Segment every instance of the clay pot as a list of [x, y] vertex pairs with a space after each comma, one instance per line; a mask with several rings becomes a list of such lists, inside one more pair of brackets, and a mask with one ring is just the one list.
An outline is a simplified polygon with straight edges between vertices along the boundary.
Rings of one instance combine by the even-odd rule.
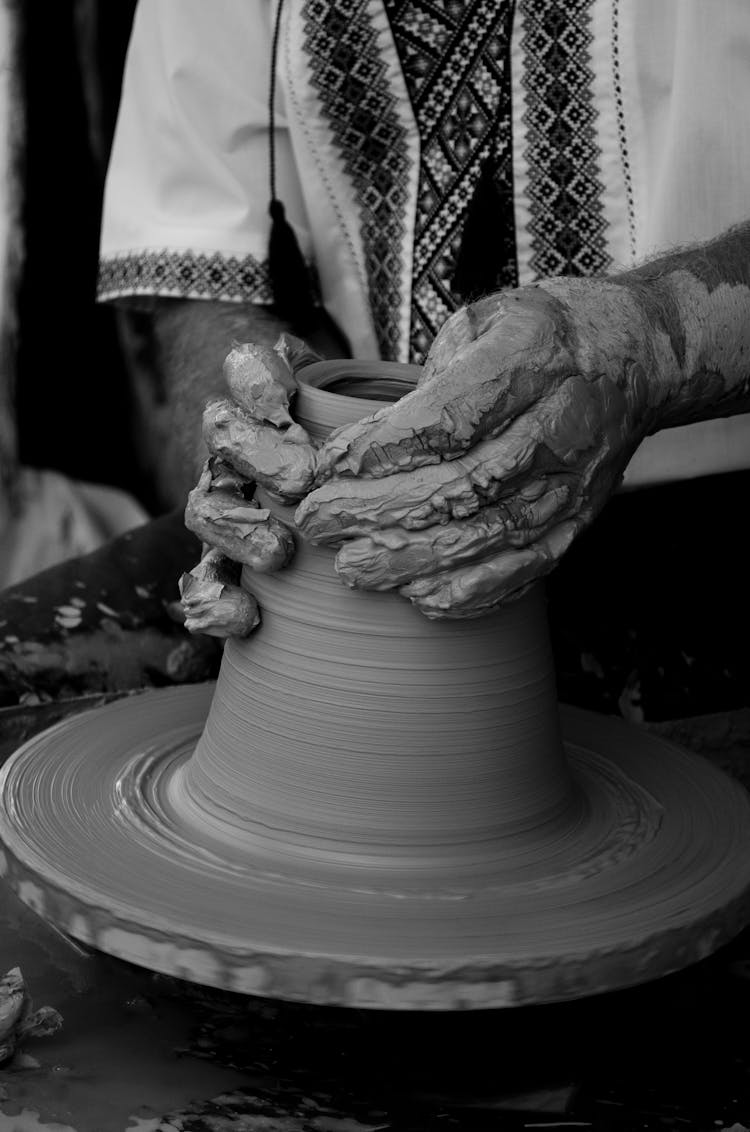
[[[560, 822], [577, 820], [575, 796], [560, 737], [553, 668], [541, 585], [493, 616], [471, 621], [429, 621], [399, 595], [348, 590], [335, 574], [333, 552], [301, 542], [292, 566], [274, 575], [243, 574], [243, 584], [258, 597], [263, 625], [249, 639], [228, 641], [214, 699], [201, 741], [184, 773], [182, 803], [195, 821], [228, 839], [244, 838], [259, 854], [387, 862], [403, 870], [445, 869], [449, 864], [498, 855], [498, 839], [542, 827], [552, 836]], [[418, 367], [347, 363], [343, 381], [340, 364], [323, 363], [303, 369], [295, 416], [316, 438], [323, 439], [333, 428], [365, 416], [408, 389]]]

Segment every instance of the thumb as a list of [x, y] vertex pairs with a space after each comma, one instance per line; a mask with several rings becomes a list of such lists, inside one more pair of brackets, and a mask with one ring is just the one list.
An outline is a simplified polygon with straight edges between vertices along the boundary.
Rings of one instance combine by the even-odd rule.
[[277, 352], [269, 347], [251, 342], [243, 343], [235, 342], [224, 363], [223, 375], [232, 398], [254, 421], [270, 423], [278, 427], [287, 427], [293, 423], [289, 411], [290, 398], [296, 390], [296, 383], [290, 368]]

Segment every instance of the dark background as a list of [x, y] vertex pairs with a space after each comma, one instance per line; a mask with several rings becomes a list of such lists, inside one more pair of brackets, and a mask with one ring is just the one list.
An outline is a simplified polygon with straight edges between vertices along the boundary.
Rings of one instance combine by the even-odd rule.
[[95, 306], [98, 242], [104, 174], [116, 118], [122, 71], [136, 0], [109, 2], [59, 0], [43, 6], [21, 5], [21, 51], [26, 124], [23, 221], [26, 256], [19, 299], [19, 331], [16, 398], [20, 462], [31, 466], [55, 468], [75, 478], [121, 486], [142, 498], [145, 491], [134, 470], [126, 379], [111, 309]]

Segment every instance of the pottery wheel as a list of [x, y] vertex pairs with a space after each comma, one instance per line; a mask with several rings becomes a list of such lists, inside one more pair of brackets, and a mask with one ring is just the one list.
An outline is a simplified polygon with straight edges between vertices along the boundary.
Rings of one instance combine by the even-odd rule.
[[515, 835], [511, 853], [502, 845], [484, 857], [447, 864], [441, 879], [383, 865], [291, 855], [273, 867], [246, 844], [229, 848], [174, 813], [170, 786], [198, 742], [210, 706], [213, 685], [148, 693], [63, 722], [29, 742], [13, 756], [0, 775], [2, 870], [23, 901], [76, 939], [136, 964], [204, 984], [250, 994], [361, 1007], [431, 1009], [500, 1007], [561, 1000], [642, 982], [700, 959], [743, 927], [750, 911], [750, 807], [744, 791], [708, 762], [608, 717], [562, 708], [564, 744], [578, 792], [578, 818], [548, 837]]
[[[263, 610], [261, 627], [248, 639], [227, 641], [217, 685], [148, 693], [64, 722], [21, 747], [0, 775], [0, 869], [28, 905], [80, 941], [146, 968], [231, 991], [307, 1002], [388, 1009], [477, 1009], [562, 1000], [639, 983], [681, 968], [707, 955], [750, 921], [750, 800], [741, 787], [703, 760], [616, 720], [566, 708], [558, 713], [542, 591], [538, 586], [494, 614], [465, 622], [429, 621], [397, 595], [350, 591], [337, 579], [330, 551], [299, 543], [293, 563], [278, 573], [242, 575]], [[378, 407], [338, 389], [342, 380], [366, 393], [372, 382], [414, 383], [413, 367], [346, 362], [311, 365], [300, 372], [296, 416], [317, 437]]]

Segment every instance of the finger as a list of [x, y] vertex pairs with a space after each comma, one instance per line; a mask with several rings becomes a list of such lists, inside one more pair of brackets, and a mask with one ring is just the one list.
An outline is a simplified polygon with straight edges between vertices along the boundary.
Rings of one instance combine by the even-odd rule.
[[291, 367], [280, 353], [269, 347], [252, 343], [233, 343], [233, 347], [224, 362], [223, 375], [232, 396], [250, 417], [259, 422], [268, 422], [280, 428], [293, 424], [289, 411], [289, 399], [297, 389]]
[[318, 483], [334, 474], [384, 476], [418, 467], [465, 452], [481, 437], [496, 435], [574, 367], [562, 304], [541, 290], [528, 289], [522, 292], [508, 292], [479, 302], [448, 322], [438, 335], [417, 389], [397, 402], [360, 421], [336, 431], [321, 450], [318, 469]]
[[506, 549], [522, 548], [539, 539], [552, 523], [559, 523], [570, 499], [570, 486], [561, 479], [537, 481], [528, 485], [516, 496], [501, 504], [481, 509], [473, 518], [416, 531], [393, 528], [346, 542], [336, 556], [336, 571], [344, 582], [351, 587], [380, 590], [397, 588], [419, 578], [443, 572]]
[[[295, 516], [295, 523], [306, 538], [315, 543], [335, 544], [345, 539], [392, 527], [414, 530], [471, 516], [484, 506], [512, 493], [518, 481], [536, 467], [541, 431], [539, 419], [524, 415], [499, 437], [482, 441], [460, 458], [382, 478], [368, 479], [334, 478], [313, 491], [299, 504]], [[561, 462], [549, 457], [543, 470], [554, 472]]]
[[510, 498], [526, 480], [571, 471], [587, 477], [587, 469], [611, 462], [613, 453], [622, 447], [622, 425], [617, 416], [622, 394], [605, 377], [593, 382], [574, 374], [515, 420], [500, 435], [480, 441], [460, 458], [382, 478], [335, 477], [312, 492], [299, 507], [296, 518], [304, 536], [314, 542], [334, 543], [394, 525], [412, 530], [471, 516], [482, 507]]
[[185, 627], [192, 633], [199, 633], [220, 638], [235, 637], [246, 637], [261, 622], [257, 603], [253, 597], [238, 585], [241, 566], [228, 558], [220, 551], [214, 549], [209, 551], [189, 573], [183, 574], [179, 580], [179, 587]]
[[253, 420], [238, 405], [228, 400], [213, 400], [207, 405], [203, 417], [203, 437], [209, 451], [243, 476], [262, 485], [274, 496], [285, 502], [295, 502], [309, 490], [314, 480], [316, 467], [316, 453], [307, 435], [298, 424], [284, 431]]
[[205, 466], [209, 476], [208, 480], [204, 481], [205, 471], [202, 475], [198, 486], [203, 485], [203, 490], [223, 490], [234, 494], [239, 498], [253, 499], [255, 488], [254, 482], [239, 474], [234, 468], [212, 455], [208, 460]]
[[199, 584], [195, 590], [184, 592], [182, 602], [185, 613], [185, 627], [190, 632], [225, 639], [230, 637], [245, 638], [260, 624], [260, 615], [257, 603], [253, 596], [240, 587], [227, 585], [222, 587], [218, 595], [208, 591]]
[[523, 548], [503, 551], [484, 560], [415, 581], [401, 588], [399, 592], [410, 600], [423, 614], [432, 619], [458, 619], [478, 617], [497, 609], [501, 604], [519, 596], [524, 590], [553, 569], [584, 524], [582, 517], [576, 515], [555, 526], [534, 543]]
[[233, 492], [212, 488], [204, 473], [195, 489], [189, 494], [185, 515], [185, 525], [203, 541], [235, 561], [242, 563], [259, 572], [268, 572], [283, 568], [292, 558], [295, 548], [293, 535], [289, 528], [266, 509], [262, 509], [253, 501], [247, 501]]
[[303, 367], [324, 360], [322, 356], [315, 351], [303, 340], [284, 331], [280, 336], [273, 348], [288, 368], [294, 374]]
[[185, 627], [192, 633], [199, 633], [220, 638], [245, 637], [261, 622], [257, 603], [252, 596], [240, 587], [241, 564], [235, 562], [218, 549], [209, 549], [189, 572], [182, 575], [178, 582]]
[[241, 565], [225, 555], [223, 551], [216, 548], [212, 548], [204, 544], [201, 558], [185, 577], [189, 576], [192, 580], [210, 583], [217, 583], [221, 585], [235, 585], [239, 584], [242, 569]]
[[457, 460], [430, 468], [419, 468], [412, 472], [397, 474], [382, 480], [334, 480], [308, 495], [298, 506], [294, 516], [295, 525], [306, 538], [316, 543], [335, 544], [346, 538], [368, 533], [378, 528], [398, 526], [410, 529], [449, 519], [452, 507], [462, 507], [468, 515], [478, 509], [478, 502], [464, 463]]

